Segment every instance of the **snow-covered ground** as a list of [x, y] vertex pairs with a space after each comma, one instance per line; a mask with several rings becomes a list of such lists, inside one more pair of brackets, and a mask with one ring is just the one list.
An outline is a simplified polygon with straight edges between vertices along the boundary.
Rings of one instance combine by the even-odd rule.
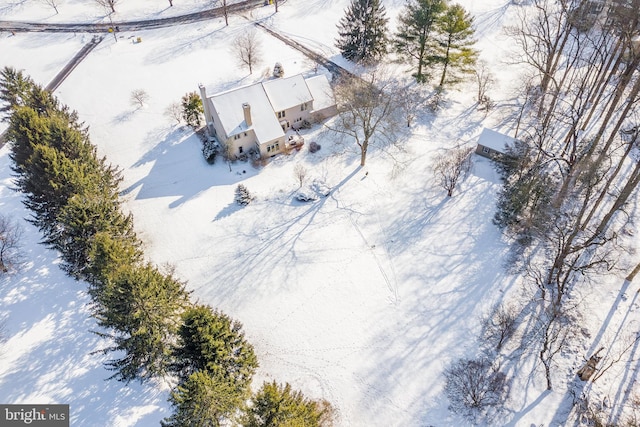
[[[258, 170], [246, 163], [208, 165], [201, 156], [199, 139], [164, 115], [165, 108], [201, 83], [212, 93], [260, 80], [264, 70], [281, 61], [288, 76], [313, 68], [302, 55], [261, 31], [265, 61], [252, 76], [237, 66], [228, 44], [257, 18], [339, 62], [333, 40], [347, 0], [286, 1], [275, 16], [271, 7], [232, 17], [228, 28], [221, 19], [183, 26], [107, 37], [73, 72], [55, 93], [90, 126], [92, 141], [109, 160], [124, 170], [122, 194], [152, 262], [174, 264], [198, 301], [222, 309], [243, 323], [248, 339], [255, 347], [261, 364], [254, 384], [273, 379], [291, 384], [313, 398], [326, 398], [336, 407], [340, 426], [458, 426], [466, 422], [448, 412], [442, 372], [451, 360], [477, 354], [478, 317], [508, 293], [518, 294], [517, 279], [503, 273], [507, 246], [491, 221], [499, 180], [488, 159], [476, 158], [472, 171], [451, 199], [436, 185], [429, 167], [432, 157], [446, 148], [472, 144], [483, 125], [492, 126], [502, 121], [499, 111], [485, 116], [474, 109], [473, 84], [448, 92], [449, 103], [436, 117], [425, 117], [414, 127], [412, 136], [389, 154], [372, 149], [365, 169], [360, 168], [356, 144], [341, 143], [318, 127], [306, 132], [305, 140], [319, 142], [323, 149], [313, 154], [307, 150], [279, 156]], [[0, 360], [0, 403], [70, 403], [73, 426], [152, 426], [168, 415], [167, 390], [162, 384], [124, 385], [107, 379], [103, 356], [89, 354], [103, 344], [91, 331], [84, 284], [65, 277], [57, 267], [56, 254], [38, 245], [38, 232], [24, 222], [27, 264], [19, 275], [0, 279], [0, 314], [7, 319], [8, 341]], [[0, 34], [0, 66], [12, 65], [45, 85], [92, 35], [80, 34]], [[492, 99], [505, 100], [518, 80], [518, 70], [507, 66], [510, 42], [502, 32], [515, 8], [506, 0], [462, 1], [476, 17], [481, 57], [490, 64], [498, 80]], [[495, 423], [520, 426], [558, 424], [565, 389], [547, 393], [542, 376], [517, 380], [506, 416]], [[92, 1], [61, 0], [58, 15], [41, 3], [10, 1], [0, 6], [0, 19], [64, 22], [105, 20]], [[203, 2], [177, 0], [172, 9], [162, 0], [123, 0], [113, 20], [129, 20], [173, 15], [203, 9]], [[308, 205], [294, 200], [297, 183], [292, 170], [297, 163], [307, 167], [310, 179], [321, 178], [333, 189], [329, 196]], [[12, 190], [8, 147], [0, 149], [0, 210], [16, 217], [29, 216]], [[616, 300], [622, 277], [613, 277], [596, 290], [598, 303], [590, 317], [596, 332]], [[619, 301], [607, 324], [617, 326], [625, 315], [638, 319], [635, 296]], [[234, 188], [241, 181], [258, 199], [242, 209], [233, 203]], [[128, 98], [134, 89], [143, 89], [151, 96], [145, 108], [132, 107]], [[404, 3], [398, 0], [385, 4], [394, 18]]]

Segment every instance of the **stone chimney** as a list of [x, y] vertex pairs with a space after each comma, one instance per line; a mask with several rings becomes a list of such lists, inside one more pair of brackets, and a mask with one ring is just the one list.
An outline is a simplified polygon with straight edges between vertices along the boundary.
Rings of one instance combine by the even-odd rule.
[[252, 125], [251, 110], [249, 103], [243, 103], [242, 105], [246, 126], [249, 127]]

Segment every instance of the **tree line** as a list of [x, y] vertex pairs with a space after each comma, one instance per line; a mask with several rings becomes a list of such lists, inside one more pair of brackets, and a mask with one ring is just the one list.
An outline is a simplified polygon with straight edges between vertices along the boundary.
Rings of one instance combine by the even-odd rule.
[[251, 426], [306, 425], [313, 426], [330, 425], [332, 409], [327, 402], [308, 399], [287, 384], [264, 383], [258, 392], [252, 394], [251, 381], [258, 364], [252, 345], [246, 340], [240, 323], [210, 306], [192, 303], [185, 283], [177, 278], [170, 267], [158, 268], [144, 259], [143, 245], [134, 230], [132, 216], [123, 212], [118, 190], [122, 177], [121, 172], [99, 155], [90, 141], [88, 129], [73, 111], [23, 73], [6, 66], [0, 73], [0, 112], [8, 123], [7, 138], [11, 146], [11, 157], [16, 189], [24, 193], [24, 203], [31, 213], [28, 220], [41, 231], [43, 243], [60, 254], [62, 268], [69, 276], [87, 283], [91, 302], [91, 313], [98, 327], [97, 333], [109, 345], [95, 352], [111, 356], [105, 366], [112, 374], [110, 378], [127, 383], [134, 381], [144, 382], [154, 378], [166, 378], [176, 384], [169, 399], [175, 413], [161, 422], [163, 426], [204, 426], [233, 424]]
[[[592, 10], [593, 3], [576, 0], [532, 0], [529, 5], [518, 7], [517, 19], [506, 30], [520, 49], [511, 59], [511, 63], [526, 64], [528, 71], [510, 118], [517, 139], [497, 163], [505, 185], [499, 193], [494, 221], [512, 243], [508, 270], [523, 277], [525, 301], [510, 301], [495, 307], [484, 321], [482, 342], [495, 344], [481, 353], [473, 366], [479, 366], [488, 358], [491, 362], [482, 368], [481, 382], [475, 377], [476, 390], [492, 389], [496, 378], [491, 372], [509, 365], [514, 357], [533, 357], [544, 378], [547, 389], [554, 389], [564, 374], [558, 367], [559, 358], [576, 356], [574, 349], [578, 346], [595, 349], [606, 344], [606, 356], [582, 355], [589, 362], [569, 384], [569, 393], [575, 393], [569, 419], [589, 420], [590, 425], [637, 425], [638, 404], [629, 384], [619, 385], [630, 389], [603, 407], [598, 405], [606, 391], [579, 385], [578, 381], [596, 381], [617, 363], [627, 363], [640, 338], [626, 323], [607, 344], [605, 323], [594, 340], [584, 323], [585, 293], [599, 286], [599, 281], [611, 272], [626, 273], [631, 268], [620, 261], [633, 250], [628, 236], [634, 229], [632, 211], [636, 205], [640, 178], [640, 124], [638, 120], [640, 93], [640, 52], [636, 37], [640, 28], [639, 1], [612, 2], [607, 9]], [[502, 403], [507, 399], [502, 379], [492, 395]], [[631, 281], [640, 268], [636, 266], [626, 278]], [[450, 396], [462, 400], [460, 391], [458, 387]], [[466, 409], [483, 411], [472, 402]], [[453, 368], [448, 373], [459, 380]]]
[[409, 0], [399, 16], [397, 33], [390, 35], [387, 27], [388, 21], [385, 8], [379, 0], [353, 0], [338, 24], [338, 38], [335, 43], [345, 58], [358, 63], [369, 64], [381, 60], [390, 50], [396, 53], [401, 62], [407, 63], [416, 68], [414, 76], [418, 82], [426, 82], [433, 78], [432, 72], [439, 68], [438, 87], [442, 88], [447, 84], [459, 81], [461, 73], [472, 73], [478, 54], [472, 47], [475, 42], [474, 38], [473, 17], [459, 4], [450, 4], [445, 0]]

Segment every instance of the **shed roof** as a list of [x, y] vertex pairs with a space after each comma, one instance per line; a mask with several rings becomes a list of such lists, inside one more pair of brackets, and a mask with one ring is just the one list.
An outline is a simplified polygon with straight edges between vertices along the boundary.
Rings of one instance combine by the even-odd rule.
[[[261, 83], [251, 85], [243, 87], [218, 94], [210, 97], [213, 107], [216, 111], [228, 138], [246, 130], [253, 129], [259, 144], [271, 141], [285, 135], [274, 113], [272, 107]], [[247, 102], [250, 107], [252, 123], [251, 127], [246, 125], [242, 105]]]
[[302, 75], [298, 74], [287, 78], [283, 78], [275, 79], [263, 82], [262, 85], [271, 104], [274, 111], [281, 111], [298, 106], [313, 99]]
[[486, 128], [484, 128], [478, 139], [478, 144], [499, 152], [504, 153], [506, 147], [512, 145], [514, 140], [513, 138], [499, 132]]

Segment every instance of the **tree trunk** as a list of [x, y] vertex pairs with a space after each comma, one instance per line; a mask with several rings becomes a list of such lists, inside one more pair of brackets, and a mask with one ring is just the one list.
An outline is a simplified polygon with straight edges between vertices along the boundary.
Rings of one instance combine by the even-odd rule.
[[368, 141], [366, 141], [360, 146], [361, 150], [361, 162], [360, 166], [363, 167], [365, 166], [367, 151], [368, 145]]
[[445, 77], [446, 79], [446, 74], [450, 58], [451, 36], [448, 37], [447, 43], [443, 71], [441, 77], [439, 86], [442, 88], [444, 87]]
[[639, 262], [636, 266], [626, 278], [627, 281], [632, 282], [637, 274], [639, 271], [640, 273], [640, 264]]
[[418, 64], [418, 68], [416, 78], [418, 82], [422, 82], [422, 71], [424, 59], [424, 54], [426, 47], [426, 36], [422, 35], [424, 36], [419, 40], [421, 41], [419, 51]]

